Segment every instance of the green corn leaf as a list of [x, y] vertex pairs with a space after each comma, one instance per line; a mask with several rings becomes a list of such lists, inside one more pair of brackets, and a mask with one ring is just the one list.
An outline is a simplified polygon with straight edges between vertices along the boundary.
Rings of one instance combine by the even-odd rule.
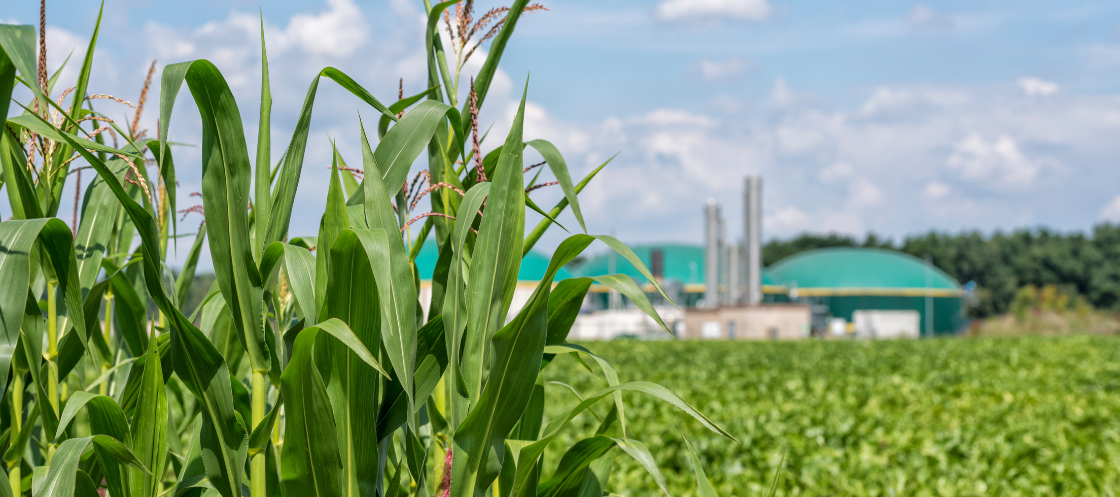
[[101, 265], [110, 276], [108, 280], [114, 295], [114, 316], [116, 320], [114, 329], [123, 340], [129, 352], [134, 356], [142, 356], [147, 349], [149, 340], [145, 323], [147, 311], [147, 303], [142, 300], [126, 274], [108, 259], [103, 259]]
[[[377, 486], [378, 473], [377, 450], [379, 438], [376, 433], [377, 403], [381, 389], [377, 370], [361, 361], [355, 352], [334, 341], [320, 339], [316, 346], [320, 349], [319, 355], [330, 358], [320, 370], [324, 378], [333, 409], [343, 467], [345, 495], [360, 495]], [[347, 324], [366, 349], [377, 351], [381, 349], [382, 336], [381, 314], [377, 287], [367, 254], [355, 237], [340, 236], [330, 250], [330, 272], [324, 315]]]
[[316, 299], [315, 313], [311, 315], [303, 314], [309, 325], [313, 325], [325, 309], [324, 304], [327, 293], [328, 276], [330, 275], [330, 259], [331, 249], [339, 234], [352, 226], [350, 214], [347, 210], [346, 205], [338, 175], [337, 162], [332, 165], [331, 177], [328, 192], [326, 209], [322, 217], [319, 229], [316, 252], [316, 263], [314, 295]]
[[609, 437], [603, 436], [597, 436], [581, 440], [567, 450], [563, 456], [553, 476], [539, 485], [537, 495], [551, 497], [574, 495], [580, 490], [584, 483], [591, 463], [606, 455], [617, 443]]
[[527, 192], [524, 199], [526, 205], [534, 211], [547, 219], [558, 226], [566, 232], [571, 233], [552, 216], [544, 211], [532, 201]]
[[254, 253], [259, 260], [262, 250], [266, 243], [271, 212], [271, 179], [270, 162], [271, 114], [272, 98], [270, 89], [268, 61], [264, 32], [263, 17], [263, 12], [261, 18], [261, 43], [262, 65], [261, 97], [256, 156], [255, 192], [254, 212], [256, 217], [254, 226], [255, 232], [255, 238]]
[[[459, 126], [460, 116], [456, 109], [434, 100], [426, 100], [417, 105], [402, 118], [396, 125], [392, 126], [377, 146], [373, 154], [377, 168], [371, 168], [365, 163], [363, 169], [367, 180], [378, 171], [381, 175], [387, 198], [394, 198], [401, 189], [413, 163], [426, 148], [440, 124], [445, 118], [451, 121], [453, 126]], [[365, 201], [365, 190], [360, 188], [347, 202], [348, 205], [362, 205]], [[463, 145], [461, 137], [458, 137], [457, 145], [461, 151]]]
[[623, 243], [611, 236], [605, 235], [596, 235], [595, 238], [605, 243], [614, 251], [628, 260], [654, 287], [665, 299], [675, 306], [677, 305], [668, 296], [657, 280], [637, 255]]
[[[450, 6], [455, 4], [458, 0], [451, 0], [431, 6], [428, 10], [428, 16], [425, 34], [426, 51], [428, 70], [428, 85], [434, 87], [440, 84], [438, 73], [443, 75], [444, 89], [448, 94], [449, 101], [454, 103], [456, 97], [453, 93], [455, 88], [452, 82], [451, 75], [448, 69], [445, 55], [438, 29], [438, 25], [442, 12]], [[440, 92], [433, 93], [432, 99], [441, 101]], [[437, 60], [439, 69], [437, 72]]]
[[[543, 219], [538, 224], [525, 238], [523, 249], [523, 256], [529, 252], [551, 224], [550, 219]], [[588, 174], [581, 182], [574, 187], [574, 191], [577, 195], [614, 157], [612, 157]], [[569, 205], [567, 196], [559, 201], [555, 207], [549, 211], [549, 215], [555, 218]]]
[[673, 334], [672, 330], [669, 329], [652, 306], [644, 292], [637, 285], [632, 278], [626, 275], [614, 274], [616, 275], [604, 275], [592, 277], [595, 281], [611, 288], [619, 292], [627, 297], [644, 312], [655, 320], [655, 322], [669, 333]]
[[[419, 330], [418, 334], [415, 379], [415, 386], [417, 405], [425, 402], [435, 389], [447, 366], [448, 362], [444, 341], [444, 324], [441, 316], [436, 316]], [[377, 439], [384, 439], [406, 423], [408, 412], [408, 401], [394, 370], [391, 381], [387, 384], [377, 419]]]
[[271, 286], [276, 274], [276, 262], [282, 259], [289, 287], [293, 294], [300, 309], [300, 315], [308, 319], [313, 324], [315, 320], [316, 295], [314, 286], [316, 281], [316, 258], [305, 248], [280, 242], [274, 242], [267, 247], [262, 258], [261, 273], [267, 280], [266, 287]]
[[539, 437], [541, 427], [543, 423], [545, 396], [545, 392], [544, 385], [539, 376], [538, 380], [534, 387], [524, 414], [510, 434], [511, 439], [527, 441], [534, 441]]
[[[0, 115], [6, 119], [13, 90], [15, 86], [16, 68], [3, 45], [0, 45]], [[4, 29], [13, 29], [6, 26]], [[5, 35], [0, 32], [0, 36]]]
[[646, 446], [641, 442], [637, 440], [627, 439], [613, 439], [620, 448], [629, 455], [645, 469], [654, 479], [658, 485], [667, 496], [671, 495], [666, 485], [664, 476], [660, 472], [653, 457]]
[[17, 436], [11, 442], [4, 456], [5, 463], [9, 466], [20, 461], [26, 448], [31, 435], [36, 425], [33, 421], [38, 415], [40, 406], [37, 402], [28, 414], [27, 419]]
[[[617, 373], [613, 367], [604, 359], [594, 354], [586, 348], [576, 344], [564, 343], [565, 344], [553, 345], [546, 347], [545, 352], [554, 354], [565, 353], [582, 353], [586, 354], [594, 359], [600, 368], [607, 380], [609, 386], [616, 386], [620, 384]], [[620, 390], [613, 393], [614, 401], [614, 409], [618, 418], [620, 428], [624, 437], [626, 433], [623, 398]]]
[[97, 485], [93, 483], [92, 478], [85, 472], [79, 469], [77, 472], [76, 476], [75, 497], [100, 497]]
[[[264, 331], [263, 283], [256, 264], [250, 239], [247, 206], [252, 173], [240, 115], [230, 88], [217, 68], [205, 59], [166, 66], [163, 73], [161, 87], [172, 87], [171, 98], [183, 81], [187, 82], [202, 117], [204, 142], [202, 152], [202, 197], [207, 231], [212, 233], [209, 244], [216, 277], [254, 370], [266, 372], [271, 366]], [[165, 130], [171, 119], [171, 107], [161, 94], [161, 127]], [[166, 135], [161, 133], [161, 139], [166, 141]]]
[[550, 295], [548, 317], [548, 345], [557, 345], [565, 342], [573, 324], [578, 314], [588, 290], [593, 280], [589, 278], [571, 278], [559, 282]]
[[[70, 147], [81, 146], [99, 152], [103, 152], [111, 154], [118, 153], [130, 157], [135, 163], [138, 158], [136, 149], [126, 150], [116, 149], [94, 141], [78, 137], [60, 131], [52, 125], [48, 124], [35, 114], [25, 113], [25, 114], [9, 118], [7, 122], [12, 125], [18, 125], [52, 140], [60, 142], [74, 142]], [[63, 139], [61, 135], [67, 135], [69, 140]]]
[[678, 430], [681, 434], [684, 441], [689, 452], [697, 483], [697, 487], [700, 497], [718, 497], [717, 493], [707, 477], [699, 456], [696, 450], [688, 439], [683, 430], [678, 424]]
[[[439, 90], [439, 86], [434, 86], [422, 92], [402, 99], [390, 105], [387, 109], [393, 113], [400, 113], [417, 102], [426, 97], [436, 94]], [[378, 134], [379, 138], [383, 138], [387, 131], [391, 121], [388, 115], [382, 115], [379, 120], [378, 125]]]
[[200, 228], [175, 283], [178, 302], [184, 305], [188, 297], [191, 285], [194, 280], [203, 242], [204, 242], [206, 233], [204, 226], [200, 226]]
[[565, 240], [557, 249], [543, 278], [521, 312], [495, 335], [493, 341], [494, 355], [485, 389], [454, 435], [454, 457], [451, 487], [451, 496], [474, 495], [487, 489], [500, 472], [504, 453], [503, 441], [522, 416], [528, 404], [539, 370], [547, 336], [547, 303], [553, 277], [559, 268], [571, 261], [593, 242], [593, 238], [585, 235], [576, 235]]
[[13, 219], [27, 219], [41, 216], [36, 196], [31, 185], [30, 174], [24, 166], [27, 162], [21, 147], [9, 133], [5, 133], [0, 136], [0, 163], [3, 167], [3, 180], [12, 213]]
[[491, 336], [504, 323], [511, 304], [518, 274], [525, 219], [523, 168], [522, 132], [527, 84], [505, 145], [498, 160], [498, 170], [493, 178], [493, 185], [486, 211], [482, 221], [469, 273], [469, 283], [467, 287], [467, 317], [461, 368], [469, 397], [473, 400], [478, 399], [482, 388], [483, 371], [488, 363]]
[[310, 326], [299, 332], [295, 339], [292, 356], [281, 377], [281, 390], [286, 400], [285, 433], [284, 449], [281, 453], [281, 469], [285, 494], [304, 497], [336, 497], [344, 495], [343, 471], [336, 431], [336, 424], [326, 386], [315, 365], [313, 349], [318, 329]]
[[[365, 197], [363, 204], [369, 231], [359, 230], [354, 231], [366, 251], [376, 280], [381, 311], [382, 339], [391, 362], [409, 399], [409, 413], [415, 412], [416, 403], [413, 394], [413, 386], [416, 351], [416, 283], [398, 227], [395, 221], [389, 199], [390, 193], [376, 172], [380, 169], [376, 154], [371, 150], [363, 125], [361, 129], [364, 170], [369, 171], [363, 182]], [[388, 141], [388, 137], [378, 145], [378, 151]], [[410, 415], [410, 425], [415, 432], [416, 427], [413, 423]], [[397, 126], [406, 126], [403, 119]], [[432, 101], [426, 101], [419, 108]]]
[[[463, 381], [460, 363], [461, 359], [462, 338], [467, 319], [466, 306], [467, 298], [463, 266], [467, 238], [476, 215], [491, 189], [491, 183], [486, 182], [473, 186], [466, 194], [458, 214], [451, 245], [454, 253], [448, 272], [445, 300], [443, 306], [445, 344], [450, 367], [449, 379], [457, 383]], [[452, 388], [453, 396], [450, 403], [449, 421], [453, 433], [458, 425], [466, 415], [466, 399], [462, 399]]]
[[275, 423], [279, 417], [280, 406], [283, 406], [283, 397], [281, 395], [262, 421], [253, 430], [249, 437], [248, 456], [251, 458], [267, 447], [271, 441], [269, 437], [271, 436]]
[[84, 315], [78, 310], [82, 309], [81, 291], [74, 251], [73, 239], [69, 227], [59, 219], [46, 219], [20, 220], [0, 223], [0, 246], [5, 247], [0, 252], [0, 280], [5, 282], [0, 291], [0, 340], [0, 384], [6, 384], [9, 367], [24, 317], [24, 311], [30, 285], [31, 251], [35, 241], [40, 241], [50, 265], [43, 268], [51, 270], [58, 282], [58, 290], [67, 309], [73, 309], [71, 319], [74, 325], [74, 331], [84, 345], [87, 334]]
[[[363, 88], [345, 74], [335, 68], [329, 67], [320, 71], [311, 84], [306, 97], [290, 143], [287, 148], [285, 159], [272, 195], [273, 200], [272, 211], [269, 217], [268, 235], [262, 243], [266, 245], [274, 241], [282, 240], [287, 237], [295, 195], [302, 169], [313, 105], [319, 81], [323, 77], [329, 78], [354, 95], [391, 119], [396, 120], [395, 115]], [[407, 174], [407, 166], [403, 172]]]
[[[0, 26], [0, 48], [24, 80], [34, 80], [37, 74], [36, 67], [36, 44], [37, 38], [35, 28], [29, 25], [14, 25], [6, 24]], [[36, 99], [40, 99], [41, 105], [46, 106], [47, 99], [43, 96], [37, 85], [32, 85], [31, 89]], [[4, 105], [6, 112], [9, 99], [5, 99]]]
[[[76, 255], [79, 276], [84, 294], [89, 291], [101, 269], [101, 263], [112, 233], [112, 228], [119, 214], [120, 206], [112, 192], [98, 176], [88, 186], [85, 193], [80, 221], [75, 242]], [[122, 179], [129, 167], [124, 161], [116, 160], [107, 164], [113, 169], [118, 178]]]
[[537, 139], [525, 143], [531, 146], [539, 152], [545, 160], [562, 189], [569, 204], [572, 208], [573, 213], [586, 234], [587, 229], [578, 202], [577, 192], [574, 186], [565, 161], [563, 157], [553, 144], [545, 140]]
[[120, 461], [135, 467], [140, 470], [147, 471], [132, 452], [126, 447], [114, 438], [104, 435], [94, 435], [96, 436], [71, 439], [60, 444], [53, 457], [41, 489], [34, 495], [45, 497], [72, 497], [75, 490], [78, 466], [82, 455], [91, 442], [95, 444]]
[[381, 339], [394, 371], [398, 372], [403, 387], [409, 399], [409, 412], [415, 412], [413, 392], [413, 375], [416, 355], [415, 284], [410, 266], [403, 251], [403, 244], [393, 249], [392, 242], [401, 243], [398, 233], [387, 235], [384, 229], [358, 230], [345, 230], [336, 240], [335, 245], [361, 247], [369, 261], [377, 287], [381, 329]]
[[[165, 464], [167, 455], [167, 435], [168, 406], [164, 384], [164, 378], [158, 353], [153, 347], [148, 353], [143, 369], [143, 378], [135, 414], [132, 421], [131, 430], [134, 451], [138, 454], [143, 465], [157, 471], [161, 471]], [[147, 472], [132, 469], [130, 481], [132, 496], [137, 497], [152, 497], [156, 495], [160, 479]]]

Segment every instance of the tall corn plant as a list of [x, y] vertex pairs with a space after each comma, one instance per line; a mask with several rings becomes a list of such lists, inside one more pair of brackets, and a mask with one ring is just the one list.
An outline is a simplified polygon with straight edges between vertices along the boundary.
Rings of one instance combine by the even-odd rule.
[[[661, 295], [665, 293], [634, 253], [612, 237], [572, 234], [558, 246], [544, 277], [520, 311], [510, 314], [521, 259], [568, 206], [584, 228], [577, 195], [605, 164], [574, 185], [560, 152], [550, 142], [523, 138], [524, 93], [507, 137], [483, 157], [477, 116], [504, 49], [523, 13], [544, 8], [521, 1], [473, 19], [473, 2], [427, 5], [428, 91], [385, 105], [343, 72], [328, 67], [314, 77], [283, 156], [270, 158], [272, 101], [264, 42], [257, 150], [249, 154], [238, 105], [219, 69], [205, 59], [168, 65], [160, 78], [159, 129], [154, 139], [137, 130], [143, 98], [127, 131], [93, 108], [86, 92], [97, 26], [70, 103], [51, 101], [44, 52], [34, 61], [34, 27], [0, 25], [0, 110], [18, 83], [33, 94], [21, 115], [7, 119], [0, 150], [13, 219], [0, 224], [0, 372], [7, 377], [0, 420], [8, 481], [0, 493], [93, 496], [103, 489], [115, 497], [168, 495], [467, 496], [602, 495], [607, 489], [615, 451], [632, 456], [665, 488], [649, 449], [626, 431], [624, 390], [662, 398], [719, 435], [732, 436], [664, 387], [645, 382], [621, 383], [610, 363], [565, 339], [592, 282], [620, 291], [665, 327], [636, 282], [620, 275], [553, 281], [557, 271], [598, 240], [634, 263]], [[290, 237], [289, 225], [303, 165], [318, 84], [325, 76], [365, 103], [377, 119], [376, 144], [358, 120], [362, 168], [354, 168], [335, 150], [324, 214], [315, 237]], [[185, 83], [202, 116], [202, 204], [182, 210], [205, 216], [185, 265], [177, 276], [165, 264], [168, 240], [179, 236], [176, 224], [176, 175], [168, 133], [176, 98]], [[576, 392], [577, 401], [565, 415], [545, 423], [543, 367], [566, 354], [596, 366], [607, 382], [600, 392]], [[73, 231], [55, 216], [72, 163], [95, 171]], [[602, 422], [594, 434], [569, 447], [559, 461], [547, 461], [543, 453], [573, 418], [590, 409]], [[209, 249], [217, 280], [197, 309], [187, 314], [184, 305], [203, 245]], [[428, 312], [422, 311], [415, 259], [424, 243], [435, 243], [439, 251]], [[482, 42], [492, 40], [481, 70], [464, 91], [459, 90], [461, 70]], [[526, 181], [526, 146], [539, 151], [555, 182]], [[564, 198], [546, 213], [528, 193], [553, 183], [563, 188]], [[540, 223], [526, 234], [526, 208], [543, 215]], [[408, 181], [410, 168], [424, 154], [429, 167]], [[694, 455], [701, 494], [713, 494]], [[450, 55], [442, 47], [441, 19], [453, 46]], [[414, 214], [426, 195], [432, 211]]]

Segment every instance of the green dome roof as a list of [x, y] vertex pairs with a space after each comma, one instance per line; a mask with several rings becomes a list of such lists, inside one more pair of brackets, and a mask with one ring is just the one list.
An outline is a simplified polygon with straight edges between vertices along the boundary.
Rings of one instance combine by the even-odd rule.
[[[518, 276], [518, 281], [541, 281], [546, 273], [551, 258], [532, 249], [522, 260]], [[438, 248], [434, 239], [426, 241], [415, 261], [421, 280], [431, 280], [438, 257]], [[554, 282], [573, 277], [565, 268], [560, 268], [555, 276]]]
[[[652, 255], [655, 250], [660, 250], [662, 254], [662, 279], [667, 280], [676, 280], [685, 285], [704, 284], [705, 264], [704, 247], [698, 245], [676, 244], [649, 244], [630, 246], [632, 250], [648, 269], [653, 270]], [[610, 251], [593, 257], [578, 267], [575, 272], [580, 276], [597, 276], [611, 274], [609, 267]], [[646, 280], [629, 261], [620, 255], [615, 255], [615, 274], [625, 274], [643, 284]], [[762, 285], [775, 285], [775, 281], [764, 268]]]
[[916, 290], [925, 291], [927, 287], [927, 271], [929, 271], [929, 288], [942, 291], [959, 291], [960, 286], [952, 277], [935, 267], [927, 267], [925, 261], [901, 252], [870, 248], [825, 248], [808, 251], [786, 258], [770, 267], [771, 275], [778, 281], [792, 288], [796, 286], [799, 292], [808, 289], [841, 289], [849, 291], [858, 289], [895, 291], [904, 290]]

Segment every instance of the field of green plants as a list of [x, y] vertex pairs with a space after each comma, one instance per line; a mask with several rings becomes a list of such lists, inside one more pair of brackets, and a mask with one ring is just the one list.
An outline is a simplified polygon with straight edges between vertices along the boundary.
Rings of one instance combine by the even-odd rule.
[[[679, 423], [698, 450], [719, 495], [766, 495], [784, 455], [785, 463], [777, 483], [777, 495], [1116, 495], [1120, 484], [1120, 343], [1115, 337], [1071, 336], [874, 342], [786, 342], [782, 343], [646, 342], [621, 341], [583, 344], [615, 365], [623, 382], [636, 377], [661, 384], [680, 394], [739, 439], [739, 445], [713, 434], [671, 408], [635, 395], [625, 394], [627, 429], [642, 434], [665, 475], [673, 495], [695, 495], [691, 462], [675, 423]], [[580, 392], [593, 392], [602, 382], [572, 359], [562, 359], [546, 369], [545, 380], [565, 383]], [[627, 489], [628, 495], [654, 495], [658, 487], [641, 468], [619, 457], [608, 488]], [[555, 416], [573, 393], [559, 388], [550, 390], [545, 416]], [[585, 412], [569, 436], [591, 429], [600, 422]]]

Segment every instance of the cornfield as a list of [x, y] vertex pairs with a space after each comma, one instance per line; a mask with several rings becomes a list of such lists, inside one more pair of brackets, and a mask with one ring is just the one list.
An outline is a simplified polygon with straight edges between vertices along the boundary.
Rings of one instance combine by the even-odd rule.
[[[520, 311], [508, 319], [520, 261], [546, 231], [567, 208], [587, 232], [577, 195], [604, 165], [574, 184], [561, 153], [548, 140], [523, 138], [525, 96], [502, 144], [483, 156], [477, 118], [500, 59], [522, 14], [545, 9], [522, 0], [474, 19], [472, 0], [427, 5], [427, 91], [385, 105], [340, 69], [324, 68], [310, 85], [295, 128], [280, 158], [270, 156], [272, 101], [262, 18], [262, 77], [256, 153], [249, 153], [240, 108], [218, 67], [204, 59], [165, 65], [159, 78], [158, 127], [153, 136], [138, 128], [155, 63], [130, 123], [117, 123], [94, 106], [132, 104], [88, 89], [100, 24], [99, 15], [74, 87], [58, 91], [46, 69], [45, 27], [0, 25], [0, 115], [8, 116], [0, 141], [3, 182], [13, 216], [0, 224], [0, 403], [0, 442], [5, 451], [2, 495], [147, 497], [156, 496], [465, 496], [600, 495], [628, 490], [609, 483], [615, 453], [631, 456], [664, 491], [666, 481], [627, 418], [622, 392], [631, 390], [672, 406], [715, 434], [733, 440], [730, 434], [666, 388], [645, 381], [621, 382], [610, 363], [565, 339], [592, 279], [551, 281], [557, 270], [598, 240], [635, 264], [664, 296], [651, 274], [627, 247], [612, 237], [572, 234], [557, 247], [546, 276]], [[376, 121], [376, 144], [359, 117], [354, 124], [362, 145], [361, 168], [350, 168], [337, 150], [333, 153], [329, 193], [316, 237], [291, 237], [288, 230], [305, 158], [317, 87], [326, 79], [348, 91]], [[201, 204], [181, 209], [169, 125], [184, 82], [202, 117]], [[573, 356], [600, 372], [606, 383], [578, 394], [563, 414], [544, 423], [546, 387], [540, 373], [558, 356]], [[526, 182], [524, 147], [538, 150], [565, 196], [548, 212], [535, 204], [528, 193], [550, 183]], [[182, 236], [177, 215], [188, 211], [205, 217], [184, 265], [176, 274], [167, 266], [168, 242]], [[188, 315], [183, 307], [203, 249], [209, 251], [217, 279], [202, 304]], [[422, 311], [415, 258], [425, 242], [440, 248], [429, 311]], [[560, 448], [556, 442], [573, 418], [596, 407], [607, 412], [593, 434]], [[661, 322], [634, 280], [618, 275], [595, 278], [628, 297]], [[59, 217], [62, 191], [74, 175], [80, 197], [71, 226]], [[482, 42], [490, 42], [481, 69], [471, 81], [459, 81], [463, 66]], [[701, 495], [715, 494], [694, 452], [695, 482]], [[545, 218], [526, 234], [526, 208]], [[26, 87], [31, 101], [10, 103], [16, 87]], [[428, 167], [409, 179], [411, 168], [424, 154]], [[447, 52], [439, 31], [446, 28], [453, 47]], [[81, 192], [82, 170], [96, 178]], [[430, 212], [414, 212], [426, 196]], [[561, 448], [559, 461], [543, 454]]]

